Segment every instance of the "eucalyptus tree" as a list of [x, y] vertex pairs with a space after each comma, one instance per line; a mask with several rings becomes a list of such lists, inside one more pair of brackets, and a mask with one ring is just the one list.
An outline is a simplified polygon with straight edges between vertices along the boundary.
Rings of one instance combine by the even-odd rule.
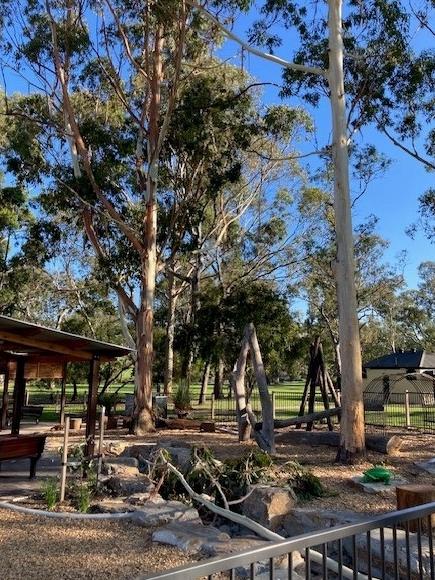
[[4, 25], [6, 63], [26, 79], [34, 91], [32, 95], [9, 104], [8, 114], [13, 115], [32, 133], [33, 158], [18, 149], [10, 156], [8, 167], [22, 178], [45, 187], [40, 203], [52, 212], [55, 207], [84, 230], [101, 264], [105, 266], [111, 286], [117, 294], [125, 319], [123, 326], [127, 340], [129, 335], [128, 319], [134, 323], [134, 337], [130, 340], [137, 350], [136, 369], [136, 432], [141, 433], [153, 427], [151, 403], [153, 348], [153, 313], [156, 276], [161, 266], [157, 252], [157, 224], [159, 161], [180, 89], [195, 69], [196, 61], [206, 49], [197, 32], [207, 28], [201, 18], [191, 12], [184, 1], [149, 2], [52, 0], [40, 1], [8, 0]]
[[194, 359], [196, 315], [200, 305], [201, 278], [222, 275], [222, 262], [227, 262], [233, 248], [237, 253], [242, 245], [247, 246], [240, 257], [243, 262], [243, 273], [238, 269], [222, 289], [223, 295], [241, 274], [252, 281], [262, 266], [262, 276], [277, 269], [278, 255], [284, 256], [284, 249], [295, 243], [296, 235], [289, 235], [287, 219], [293, 228], [296, 223], [290, 194], [280, 189], [278, 195], [273, 193], [285, 179], [288, 188], [293, 187], [296, 195], [301, 182], [305, 177], [297, 162], [274, 160], [273, 156], [282, 157], [312, 130], [311, 120], [302, 109], [279, 106], [260, 110], [255, 92], [259, 83], [254, 83], [241, 70], [214, 60], [205, 62], [182, 92], [174, 111], [162, 160], [161, 177], [162, 186], [173, 192], [165, 206], [165, 225], [161, 230], [166, 240], [159, 245], [167, 256], [168, 306], [166, 391], [170, 383], [172, 359], [170, 344], [173, 340], [175, 323], [174, 308], [182, 290], [188, 291], [189, 299], [185, 305], [184, 335], [185, 351], [183, 355], [182, 376], [189, 379], [190, 369]]
[[[373, 336], [362, 331], [366, 326], [376, 320], [384, 327], [388, 313], [387, 309], [395, 302], [397, 293], [403, 288], [404, 282], [401, 270], [401, 260], [392, 265], [385, 263], [384, 254], [389, 244], [376, 233], [377, 220], [373, 216], [355, 228], [354, 240], [355, 256], [355, 277], [358, 320], [361, 333], [362, 352], [365, 352], [365, 339], [371, 340]], [[335, 359], [335, 368], [338, 381], [340, 382], [342, 362], [338, 317], [336, 282], [333, 269], [335, 249], [333, 233], [311, 243], [311, 252], [296, 275], [292, 288], [293, 293], [305, 299], [308, 305], [308, 315], [323, 328], [332, 346]], [[395, 342], [391, 339], [388, 346]]]
[[[374, 123], [383, 129], [397, 129], [402, 126], [386, 111], [396, 104], [394, 93], [398, 82], [406, 78], [406, 69], [413, 60], [409, 11], [404, 4], [395, 0], [362, 2], [354, 0], [345, 3], [340, 0], [317, 1], [308, 7], [305, 2], [268, 0], [259, 9], [260, 18], [253, 25], [248, 43], [224, 25], [225, 8], [248, 10], [252, 3], [235, 1], [229, 3], [215, 2], [219, 17], [192, 0], [192, 4], [220, 28], [226, 36], [242, 45], [244, 49], [283, 67], [283, 96], [301, 96], [314, 106], [318, 105], [324, 96], [329, 101], [332, 121], [331, 142], [317, 148], [317, 152], [331, 158], [333, 167], [336, 259], [334, 269], [337, 281], [337, 296], [342, 354], [343, 414], [341, 424], [341, 442], [337, 459], [346, 462], [357, 460], [365, 453], [364, 420], [362, 393], [361, 357], [353, 260], [351, 202], [349, 179], [349, 144], [363, 125]], [[430, 85], [426, 82], [433, 66], [433, 58], [420, 58], [420, 64], [413, 67], [414, 75], [412, 81], [424, 90]], [[252, 44], [267, 46], [270, 51], [281, 45], [293, 55], [293, 60], [287, 60], [255, 48]], [[291, 36], [293, 45], [286, 42]], [[402, 103], [406, 109], [406, 97]], [[429, 107], [423, 113], [431, 113]]]

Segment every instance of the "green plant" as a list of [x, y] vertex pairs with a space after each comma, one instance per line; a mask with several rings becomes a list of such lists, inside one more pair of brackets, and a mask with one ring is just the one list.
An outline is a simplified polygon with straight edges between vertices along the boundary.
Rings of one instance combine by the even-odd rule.
[[308, 500], [313, 498], [325, 496], [325, 490], [323, 485], [318, 477], [314, 475], [311, 471], [305, 468], [296, 461], [290, 461], [285, 464], [285, 468], [289, 473], [289, 484], [298, 498], [305, 500]]
[[105, 407], [107, 417], [114, 414], [116, 407], [121, 401], [120, 397], [118, 393], [113, 393], [105, 392], [99, 396], [98, 400], [100, 405]]
[[191, 409], [191, 397], [188, 383], [180, 382], [174, 395], [173, 400], [175, 409], [182, 411], [187, 411]]
[[41, 490], [43, 497], [49, 511], [54, 509], [58, 501], [59, 496], [58, 483], [57, 479], [54, 477], [45, 479], [42, 483]]
[[81, 481], [76, 487], [75, 496], [75, 503], [78, 510], [82, 513], [87, 513], [89, 510], [92, 493], [89, 485], [85, 482]]

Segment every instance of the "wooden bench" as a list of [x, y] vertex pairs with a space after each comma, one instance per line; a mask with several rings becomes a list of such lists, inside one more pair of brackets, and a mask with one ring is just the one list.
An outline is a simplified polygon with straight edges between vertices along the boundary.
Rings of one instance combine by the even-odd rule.
[[30, 405], [28, 406], [23, 406], [22, 409], [21, 418], [23, 419], [32, 418], [36, 420], [34, 421], [38, 424], [43, 412], [43, 407], [41, 406], [35, 406]]
[[2, 461], [15, 459], [26, 458], [30, 458], [30, 480], [36, 476], [36, 465], [44, 450], [46, 435], [36, 434], [34, 435], [0, 436], [0, 467]]
[[[41, 406], [31, 405], [23, 406], [21, 412], [21, 420], [28, 419], [34, 419], [37, 425], [41, 418], [44, 408]], [[13, 411], [11, 407], [8, 411], [8, 423], [10, 423]]]

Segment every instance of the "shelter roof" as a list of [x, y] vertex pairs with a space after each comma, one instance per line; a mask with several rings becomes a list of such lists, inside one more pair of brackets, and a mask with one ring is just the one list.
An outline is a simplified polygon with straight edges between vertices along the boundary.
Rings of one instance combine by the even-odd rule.
[[95, 355], [104, 360], [109, 360], [130, 354], [132, 350], [126, 347], [104, 342], [31, 323], [0, 315], [0, 352], [5, 357], [15, 357], [21, 354], [34, 358], [42, 357], [57, 360], [62, 359], [66, 361], [79, 361], [91, 360]]
[[372, 360], [368, 362], [364, 365], [365, 368], [378, 369], [397, 369], [401, 368], [406, 369], [435, 369], [435, 353], [429, 353], [424, 350], [420, 350], [414, 349], [414, 350], [394, 352]]

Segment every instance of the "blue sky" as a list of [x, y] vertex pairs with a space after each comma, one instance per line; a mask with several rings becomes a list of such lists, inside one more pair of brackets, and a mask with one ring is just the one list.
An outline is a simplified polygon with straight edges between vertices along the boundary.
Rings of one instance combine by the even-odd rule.
[[[433, 176], [422, 165], [395, 146], [374, 128], [366, 126], [361, 135], [364, 143], [374, 145], [391, 160], [391, 166], [383, 177], [372, 182], [364, 196], [355, 205], [353, 216], [355, 226], [370, 214], [374, 214], [379, 218], [377, 233], [390, 242], [390, 246], [385, 253], [386, 260], [393, 262], [404, 249], [408, 253], [404, 273], [408, 287], [415, 287], [418, 282], [418, 266], [421, 262], [434, 259], [434, 247], [419, 229], [412, 240], [406, 233], [406, 229], [418, 219], [418, 197], [433, 184]], [[280, 84], [282, 68], [278, 65], [245, 52], [244, 67], [249, 74], [260, 81]], [[324, 103], [316, 110], [311, 110], [316, 126], [320, 147], [328, 142], [331, 129], [331, 121], [328, 103]], [[264, 88], [263, 99], [265, 105], [275, 103], [307, 106], [298, 99], [289, 99], [281, 100], [278, 94], [279, 89], [268, 86]], [[240, 46], [232, 40], [227, 40], [219, 52], [220, 56], [230, 59], [233, 64], [240, 63], [241, 53]], [[236, 22], [233, 30], [246, 41], [245, 32], [254, 18], [252, 14]], [[424, 44], [429, 48], [429, 40], [423, 33], [416, 37], [416, 47], [421, 48]], [[276, 55], [290, 60], [291, 56], [283, 50], [277, 49]], [[357, 184], [353, 182], [353, 189], [357, 192]], [[287, 37], [292, 35], [286, 30]]]

